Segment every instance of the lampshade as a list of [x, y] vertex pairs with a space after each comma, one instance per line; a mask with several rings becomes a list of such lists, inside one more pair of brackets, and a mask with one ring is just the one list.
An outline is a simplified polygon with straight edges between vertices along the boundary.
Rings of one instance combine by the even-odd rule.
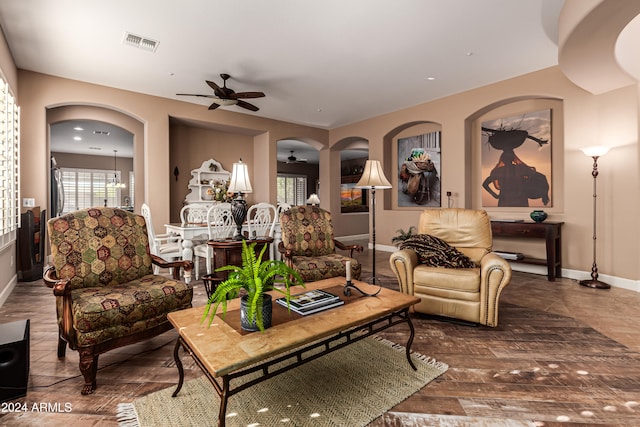
[[247, 165], [242, 162], [242, 158], [238, 163], [234, 163], [233, 166], [228, 192], [235, 193], [252, 193], [252, 187], [249, 178]]
[[370, 188], [383, 189], [392, 187], [391, 185], [385, 176], [379, 160], [367, 160], [365, 166], [364, 171], [361, 178], [356, 185], [356, 188]]
[[314, 205], [314, 206], [319, 204], [320, 202], [318, 195], [316, 193], [312, 193], [309, 197], [306, 202], [309, 204]]
[[591, 147], [586, 147], [581, 149], [585, 155], [589, 156], [590, 157], [599, 157], [604, 155], [608, 152], [610, 148], [605, 146], [593, 146]]

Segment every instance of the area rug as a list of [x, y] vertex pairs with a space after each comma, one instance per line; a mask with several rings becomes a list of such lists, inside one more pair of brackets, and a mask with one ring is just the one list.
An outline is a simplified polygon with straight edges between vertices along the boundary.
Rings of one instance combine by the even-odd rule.
[[[369, 337], [256, 385], [231, 396], [228, 403], [226, 426], [273, 426], [278, 425], [301, 426], [364, 426], [413, 394], [446, 371], [448, 366], [429, 357], [412, 352], [412, 359], [418, 370], [414, 372], [408, 363], [404, 347], [376, 337]], [[132, 402], [118, 405], [118, 420], [121, 427], [182, 426], [212, 426], [217, 424], [220, 399], [208, 380], [204, 377], [186, 382], [177, 397], [171, 398], [175, 386], [144, 396]]]

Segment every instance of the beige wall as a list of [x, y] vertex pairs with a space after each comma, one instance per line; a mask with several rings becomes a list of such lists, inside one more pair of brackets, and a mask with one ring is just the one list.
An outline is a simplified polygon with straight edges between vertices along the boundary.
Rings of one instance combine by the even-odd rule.
[[[179, 214], [186, 196], [189, 192], [188, 185], [191, 178], [191, 171], [200, 167], [205, 160], [212, 159], [218, 161], [226, 171], [231, 172], [233, 168], [233, 164], [241, 158], [247, 164], [254, 164], [253, 148], [254, 142], [251, 136], [195, 127], [182, 124], [172, 124], [170, 134], [170, 169], [166, 172], [172, 175], [170, 188], [171, 194], [171, 222], [176, 222], [180, 220]], [[247, 203], [252, 204], [254, 200], [267, 201], [268, 195], [256, 192], [246, 195]], [[179, 174], [177, 181], [173, 174], [174, 168], [178, 166]], [[250, 176], [253, 185], [255, 180]]]
[[[598, 266], [600, 274], [639, 291], [640, 227], [637, 223], [640, 200], [640, 154], [638, 148], [640, 113], [638, 106], [640, 89], [637, 83], [601, 92], [585, 90], [573, 84], [557, 66], [329, 131], [219, 109], [213, 112], [201, 106], [16, 69], [4, 40], [0, 40], [0, 67], [21, 104], [22, 175], [21, 188], [23, 197], [34, 197], [37, 205], [46, 206], [48, 191], [48, 109], [66, 106], [89, 106], [119, 112], [139, 123], [144, 132], [136, 143], [136, 177], [156, 218], [156, 226], [168, 221], [174, 208], [171, 201], [175, 193], [173, 169], [177, 161], [173, 154], [185, 133], [194, 146], [194, 158], [208, 153], [207, 139], [235, 139], [240, 151], [249, 158], [254, 185], [253, 201], [276, 201], [276, 144], [279, 139], [300, 139], [310, 142], [320, 150], [321, 206], [333, 212], [337, 235], [349, 235], [354, 225], [369, 221], [368, 214], [339, 215], [340, 159], [339, 149], [353, 138], [369, 142], [369, 158], [381, 160], [392, 183], [397, 186], [397, 172], [393, 167], [394, 142], [398, 135], [421, 123], [436, 123], [442, 128], [442, 191], [453, 191], [455, 207], [479, 207], [480, 193], [477, 147], [478, 125], [484, 118], [536, 109], [545, 104], [553, 107], [553, 206], [549, 207], [550, 220], [564, 221], [562, 253], [565, 271], [570, 275], [587, 278], [592, 262], [592, 161], [580, 152], [581, 147], [604, 144], [613, 149], [599, 161], [598, 194]], [[421, 208], [396, 208], [391, 190], [378, 195], [377, 243], [388, 248], [396, 230], [416, 224]], [[10, 262], [14, 251], [13, 247], [0, 251], [0, 296], [15, 276], [15, 264]], [[490, 216], [503, 218], [526, 217], [530, 209], [507, 209], [489, 208]], [[562, 37], [561, 54], [566, 56], [576, 44], [576, 31], [570, 32]], [[171, 126], [171, 118], [210, 129], [212, 133], [189, 129], [176, 129]], [[187, 177], [192, 160], [181, 159], [187, 169], [180, 168], [180, 179]], [[228, 160], [206, 154], [227, 166]], [[233, 157], [225, 147], [216, 152]], [[608, 77], [599, 72], [594, 80]], [[185, 150], [181, 155], [188, 157], [193, 154]], [[606, 1], [616, 10], [616, 2]]]
[[[553, 206], [546, 209], [550, 215], [549, 220], [563, 221], [563, 268], [571, 270], [590, 271], [592, 260], [592, 160], [584, 156], [579, 148], [595, 145], [608, 145], [613, 149], [599, 161], [598, 192], [598, 267], [601, 274], [634, 280], [639, 278], [637, 260], [640, 256], [637, 240], [639, 226], [634, 224], [640, 210], [638, 166], [638, 87], [634, 85], [596, 96], [582, 90], [566, 79], [557, 66], [502, 82], [340, 128], [331, 130], [331, 144], [355, 135], [366, 138], [370, 145], [370, 159], [380, 159], [393, 185], [397, 187], [397, 168], [393, 169], [393, 141], [402, 130], [413, 123], [429, 121], [442, 125], [442, 191], [453, 191], [455, 207], [480, 208], [481, 183], [477, 148], [480, 122], [486, 119], [532, 111], [548, 106], [553, 109], [553, 140], [552, 144], [554, 196]], [[385, 192], [385, 204], [378, 203], [377, 220], [377, 244], [390, 245], [396, 230], [416, 224], [422, 208], [397, 208], [389, 192]], [[487, 208], [491, 216], [497, 218], [527, 218], [531, 208]], [[332, 176], [330, 190], [336, 189], [338, 178]]]
[[[261, 163], [248, 162], [256, 184], [254, 192], [255, 201], [275, 201], [276, 195], [275, 184], [276, 144], [279, 139], [296, 138], [310, 139], [324, 145], [328, 144], [328, 132], [324, 130], [222, 110], [210, 111], [198, 105], [150, 96], [21, 70], [18, 75], [22, 92], [21, 104], [22, 112], [22, 151], [31, 173], [22, 175], [22, 188], [24, 193], [36, 198], [36, 204], [46, 205], [47, 196], [46, 185], [48, 173], [47, 141], [48, 137], [47, 120], [47, 110], [55, 107], [85, 105], [118, 111], [140, 122], [144, 128], [143, 142], [140, 146], [143, 175], [136, 174], [144, 188], [145, 200], [150, 206], [159, 225], [170, 221], [170, 192], [173, 170], [170, 159], [170, 122], [172, 118], [232, 134], [244, 135], [260, 143]], [[140, 160], [138, 154], [138, 142], [136, 139], [136, 164]], [[252, 158], [252, 152], [247, 150], [247, 157]]]

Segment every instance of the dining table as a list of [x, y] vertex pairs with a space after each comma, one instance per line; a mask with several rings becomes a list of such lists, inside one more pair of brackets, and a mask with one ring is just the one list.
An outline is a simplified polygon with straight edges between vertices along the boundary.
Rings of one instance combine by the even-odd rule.
[[[207, 224], [199, 224], [188, 223], [184, 224], [179, 222], [174, 223], [169, 223], [165, 224], [166, 233], [180, 236], [182, 240], [182, 259], [193, 261], [193, 250], [194, 244], [208, 240], [208, 228]], [[281, 231], [279, 222], [276, 222], [274, 229], [274, 240], [270, 250], [270, 259], [280, 259], [280, 255], [276, 248], [281, 240]], [[248, 233], [248, 225], [246, 221], [242, 228], [242, 234]], [[250, 236], [253, 237], [263, 237], [261, 236]]]

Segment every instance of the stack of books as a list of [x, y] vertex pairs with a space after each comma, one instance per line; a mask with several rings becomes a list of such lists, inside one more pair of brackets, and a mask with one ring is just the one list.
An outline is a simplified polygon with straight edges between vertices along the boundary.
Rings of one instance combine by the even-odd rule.
[[524, 255], [522, 253], [508, 252], [499, 251], [495, 251], [494, 253], [503, 258], [509, 260], [520, 260], [524, 259]]
[[[338, 296], [323, 290], [317, 289], [319, 290], [312, 290], [292, 295], [289, 301], [290, 309], [295, 312], [302, 315], [307, 315], [342, 305], [345, 303]], [[277, 298], [275, 302], [287, 308], [287, 302], [285, 297]]]

